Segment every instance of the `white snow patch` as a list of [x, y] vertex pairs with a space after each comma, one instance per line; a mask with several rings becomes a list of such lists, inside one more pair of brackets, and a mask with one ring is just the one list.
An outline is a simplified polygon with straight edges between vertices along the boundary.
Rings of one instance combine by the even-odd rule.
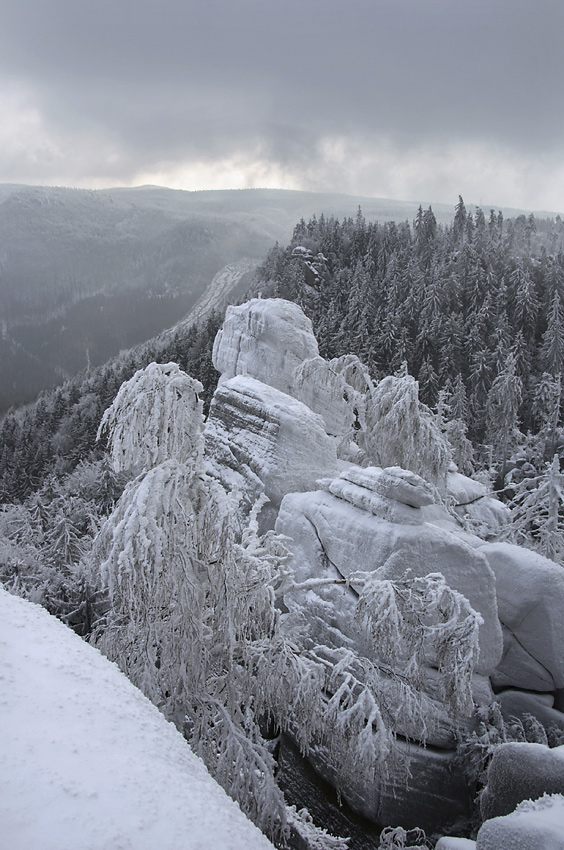
[[522, 802], [512, 814], [485, 821], [477, 835], [476, 850], [538, 850], [564, 850], [564, 795], [546, 795], [538, 800]]
[[202, 762], [194, 755], [180, 734], [116, 667], [39, 606], [12, 596], [0, 587], [0, 822], [2, 826], [1, 846], [15, 850], [174, 850], [265, 850], [273, 847], [209, 775]]

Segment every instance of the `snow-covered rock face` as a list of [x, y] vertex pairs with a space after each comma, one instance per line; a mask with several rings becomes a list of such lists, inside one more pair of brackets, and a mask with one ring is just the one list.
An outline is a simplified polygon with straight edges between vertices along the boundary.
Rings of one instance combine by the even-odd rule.
[[455, 511], [462, 520], [485, 539], [498, 533], [501, 529], [510, 519], [510, 509], [497, 499], [492, 497], [484, 485], [457, 472], [449, 471], [447, 475], [447, 494], [455, 501]]
[[[324, 483], [326, 490], [288, 495], [282, 501], [276, 525], [277, 531], [291, 538], [290, 548], [294, 555], [292, 566], [299, 582], [315, 577], [346, 577], [357, 570], [378, 571], [381, 578], [399, 578], [409, 568], [416, 577], [435, 572], [441, 572], [450, 586], [464, 595], [485, 620], [480, 629], [480, 654], [477, 672], [487, 675], [497, 666], [501, 657], [502, 639], [496, 604], [495, 578], [484, 556], [464, 543], [454, 535], [424, 521], [421, 506], [429, 503], [430, 491], [418, 476], [396, 468], [385, 470], [352, 467], [337, 478]], [[309, 591], [304, 599], [296, 599], [294, 605], [307, 607], [312, 628], [320, 633], [329, 626], [352, 638], [356, 637], [351, 627], [356, 600], [350, 590], [333, 587], [329, 590]]]
[[352, 437], [353, 431], [362, 427], [364, 423], [364, 400], [362, 395], [351, 386], [334, 366], [333, 361], [329, 362], [320, 357], [305, 360], [295, 371], [290, 392], [323, 418], [328, 434], [338, 437], [345, 435]]
[[285, 393], [302, 402], [312, 411], [322, 417], [327, 434], [335, 438], [339, 456], [348, 461], [358, 461], [362, 451], [352, 442], [355, 433], [365, 428], [365, 395], [373, 386], [366, 368], [356, 356], [348, 355], [328, 361], [320, 357], [310, 321], [296, 304], [280, 299], [253, 299], [243, 305], [228, 308], [223, 326], [218, 333], [214, 344], [213, 361], [216, 368], [221, 374], [220, 384], [236, 376], [249, 376]]
[[497, 596], [499, 616], [504, 628], [504, 650], [502, 660], [492, 679], [496, 687], [513, 687], [531, 690], [548, 691], [564, 687], [564, 634], [563, 623], [564, 601], [564, 570], [552, 561], [536, 553], [518, 546], [506, 543], [496, 543], [483, 545], [479, 551], [485, 555], [496, 577]]
[[229, 491], [237, 489], [250, 504], [264, 492], [276, 509], [286, 493], [310, 489], [318, 479], [338, 468], [334, 440], [326, 434], [323, 421], [304, 404], [284, 393], [253, 378], [238, 376], [226, 381], [219, 386], [214, 396], [205, 430], [206, 454], [209, 472], [223, 482]]
[[216, 337], [213, 350], [213, 364], [221, 375], [220, 382], [225, 381], [238, 375], [247, 375], [289, 394], [294, 383], [294, 372], [305, 360], [318, 357], [318, 345], [313, 333], [311, 323], [297, 305], [282, 299], [254, 299], [242, 305], [228, 307], [223, 325]]
[[509, 722], [514, 718], [519, 718], [526, 722], [527, 715], [535, 717], [546, 728], [555, 727], [564, 731], [564, 713], [553, 707], [555, 701], [553, 694], [547, 692], [543, 693], [532, 693], [511, 689], [497, 693], [495, 699], [500, 705], [503, 718]]
[[513, 850], [564, 850], [564, 795], [548, 795], [534, 802], [527, 800], [520, 804], [516, 811], [506, 816], [494, 818], [485, 822], [478, 833], [476, 841], [476, 850], [500, 850], [506, 848]]

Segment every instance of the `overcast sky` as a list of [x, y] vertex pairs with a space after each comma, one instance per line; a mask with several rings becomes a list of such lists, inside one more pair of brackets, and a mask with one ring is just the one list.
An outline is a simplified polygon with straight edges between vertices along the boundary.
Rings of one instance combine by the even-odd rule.
[[469, 202], [564, 212], [564, 0], [261, 0], [0, 0], [0, 181], [96, 188], [151, 183], [186, 189], [272, 187], [341, 192], [390, 198], [456, 203], [459, 193]]

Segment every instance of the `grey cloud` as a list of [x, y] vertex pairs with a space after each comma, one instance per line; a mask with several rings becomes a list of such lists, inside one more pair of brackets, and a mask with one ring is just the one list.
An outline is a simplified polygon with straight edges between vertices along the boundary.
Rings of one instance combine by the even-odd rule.
[[70, 132], [98, 136], [121, 151], [132, 172], [155, 161], [183, 157], [219, 158], [257, 147], [282, 166], [315, 167], [318, 141], [327, 135], [347, 135], [368, 145], [382, 135], [400, 147], [472, 140], [503, 145], [522, 154], [561, 154], [564, 148], [564, 112], [561, 107], [561, 46], [564, 33], [564, 4], [559, 0], [474, 0], [468, 3], [451, 0], [228, 0], [52, 0], [21, 0], [6, 5], [0, 37], [0, 79], [25, 84], [32, 92], [48, 126], [63, 137]]

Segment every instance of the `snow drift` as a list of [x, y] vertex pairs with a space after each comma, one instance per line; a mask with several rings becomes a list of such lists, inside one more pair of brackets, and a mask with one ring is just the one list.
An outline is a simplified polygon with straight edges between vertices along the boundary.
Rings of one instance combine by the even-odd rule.
[[73, 850], [79, 846], [83, 850], [215, 850], [224, 846], [234, 850], [266, 850], [272, 846], [209, 775], [202, 762], [193, 754], [180, 734], [113, 664], [40, 607], [11, 595], [0, 587], [0, 675], [3, 684], [0, 711], [2, 746], [0, 753], [0, 817], [3, 846], [12, 850]]

